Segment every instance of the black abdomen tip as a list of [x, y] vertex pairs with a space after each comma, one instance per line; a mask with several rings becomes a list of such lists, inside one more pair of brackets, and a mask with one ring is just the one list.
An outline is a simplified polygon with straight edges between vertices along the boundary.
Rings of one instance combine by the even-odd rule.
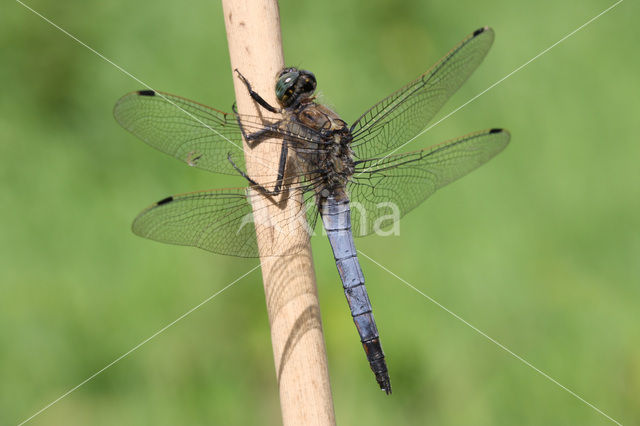
[[386, 375], [379, 375], [381, 376], [376, 375], [376, 378], [380, 387], [380, 389], [384, 391], [389, 396], [392, 392], [389, 376], [385, 374]]
[[157, 202], [156, 205], [158, 206], [166, 204], [174, 200], [172, 196], [169, 196]]
[[142, 96], [155, 96], [155, 91], [151, 90], [141, 90], [137, 92], [139, 93], [138, 94]]
[[494, 128], [489, 131], [490, 134], [499, 133], [503, 132], [504, 129], [498, 128]]

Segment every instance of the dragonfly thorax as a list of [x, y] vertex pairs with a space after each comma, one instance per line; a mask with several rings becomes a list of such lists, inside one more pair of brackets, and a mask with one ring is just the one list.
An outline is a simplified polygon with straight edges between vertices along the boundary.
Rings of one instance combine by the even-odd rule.
[[[298, 155], [305, 158], [308, 169], [316, 171], [320, 176], [321, 183], [319, 187], [333, 193], [343, 190], [354, 172], [355, 168], [351, 146], [352, 137], [351, 132], [345, 121], [340, 118], [336, 113], [326, 106], [315, 102], [314, 98], [306, 98], [294, 108], [285, 111], [286, 120], [289, 124], [289, 129], [295, 131], [300, 125], [312, 132], [317, 141], [309, 144], [301, 143]], [[315, 149], [310, 149], [310, 145], [314, 145]]]
[[325, 156], [320, 163], [321, 168], [324, 173], [324, 187], [338, 199], [345, 198], [341, 194], [346, 194], [345, 190], [348, 182], [355, 170], [355, 164], [353, 160], [353, 153], [350, 146], [351, 136], [346, 126], [343, 130], [334, 131], [331, 136], [332, 142], [326, 147]]

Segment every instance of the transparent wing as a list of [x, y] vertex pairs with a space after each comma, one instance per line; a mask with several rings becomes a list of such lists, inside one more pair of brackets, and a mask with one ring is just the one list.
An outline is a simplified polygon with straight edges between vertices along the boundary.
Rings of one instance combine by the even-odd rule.
[[351, 127], [353, 138], [352, 146], [357, 157], [363, 159], [383, 154], [408, 141], [422, 131], [446, 102], [469, 77], [484, 59], [494, 40], [494, 33], [491, 28], [485, 27], [477, 30], [466, 38], [428, 71], [411, 83], [376, 104], [358, 119]]
[[[178, 96], [149, 90], [144, 90], [126, 94], [114, 106], [114, 116], [118, 123], [151, 146], [184, 162], [191, 166], [218, 173], [237, 175], [238, 173], [228, 160], [228, 153], [241, 169], [245, 169], [245, 161], [243, 151], [242, 133], [237, 120], [240, 119], [247, 134], [265, 130], [265, 124], [260, 117], [226, 113]], [[297, 142], [319, 141], [316, 133], [300, 124], [294, 127], [283, 125], [271, 127], [270, 134], [280, 140], [260, 143], [275, 143], [282, 144], [282, 139], [286, 137], [294, 150]], [[263, 165], [277, 172], [279, 166], [276, 162], [262, 158], [255, 159]]]
[[[317, 217], [317, 210], [311, 197], [308, 193], [305, 200], [300, 202], [300, 194], [288, 194], [278, 206], [282, 209], [273, 214], [274, 208], [270, 209], [271, 214], [267, 215], [267, 203], [273, 203], [250, 188], [236, 188], [188, 193], [165, 198], [142, 211], [134, 221], [132, 227], [134, 233], [142, 237], [165, 243], [197, 247], [217, 253], [241, 257], [258, 257], [258, 249], [256, 231], [270, 234], [272, 245], [263, 247], [263, 256], [280, 256], [294, 253], [302, 247], [293, 236], [298, 234], [301, 228], [312, 233]], [[251, 201], [256, 196], [260, 207], [252, 211]], [[301, 220], [306, 215], [308, 222]]]
[[363, 236], [385, 227], [414, 208], [428, 198], [438, 189], [460, 178], [486, 162], [504, 149], [509, 142], [510, 134], [504, 129], [492, 129], [475, 133], [422, 150], [385, 157], [381, 159], [370, 159], [357, 163], [356, 170], [348, 186], [351, 202], [353, 236]]

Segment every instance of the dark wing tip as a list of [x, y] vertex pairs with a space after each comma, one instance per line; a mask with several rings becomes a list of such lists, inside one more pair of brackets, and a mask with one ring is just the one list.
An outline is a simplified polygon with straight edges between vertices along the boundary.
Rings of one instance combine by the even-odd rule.
[[163, 205], [173, 201], [174, 200], [173, 196], [169, 196], [157, 202], [156, 205], [157, 206]]
[[491, 130], [490, 128], [489, 134], [491, 134], [500, 133], [505, 131], [505, 129], [499, 128], [492, 128]]
[[474, 31], [472, 35], [475, 37], [485, 32], [490, 31], [491, 31], [491, 27], [487, 26], [484, 26]]
[[152, 90], [139, 90], [137, 93], [142, 96], [155, 96], [156, 92]]

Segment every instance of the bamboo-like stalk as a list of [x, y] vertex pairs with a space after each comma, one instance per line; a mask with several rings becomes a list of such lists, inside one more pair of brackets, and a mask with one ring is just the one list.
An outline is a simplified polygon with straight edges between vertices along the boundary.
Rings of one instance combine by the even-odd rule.
[[[301, 228], [293, 235], [289, 235], [283, 240], [263, 225], [261, 219], [256, 225], [258, 233], [258, 246], [263, 254], [266, 248], [284, 242], [281, 252], [285, 253], [293, 247], [297, 247], [295, 254], [282, 257], [261, 257], [263, 281], [271, 330], [272, 345], [279, 389], [283, 425], [335, 425], [335, 418], [329, 380], [326, 352], [322, 329], [315, 277], [308, 234]], [[272, 105], [276, 106], [275, 91], [275, 77], [284, 65], [277, 0], [222, 0], [232, 70], [237, 69], [251, 82], [253, 89]], [[264, 143], [250, 149], [245, 142], [245, 155], [248, 174], [263, 182], [276, 180], [276, 173], [273, 166], [278, 163], [280, 152], [276, 144]], [[273, 120], [274, 115], [261, 108], [251, 99], [245, 86], [234, 71], [234, 84], [238, 112]], [[288, 203], [283, 212], [279, 206], [271, 205], [267, 208], [269, 214], [280, 219], [285, 216], [291, 218], [295, 216], [296, 203]], [[261, 158], [269, 158], [272, 166], [268, 167], [252, 158], [258, 151]], [[265, 203], [261, 196], [257, 202]]]

